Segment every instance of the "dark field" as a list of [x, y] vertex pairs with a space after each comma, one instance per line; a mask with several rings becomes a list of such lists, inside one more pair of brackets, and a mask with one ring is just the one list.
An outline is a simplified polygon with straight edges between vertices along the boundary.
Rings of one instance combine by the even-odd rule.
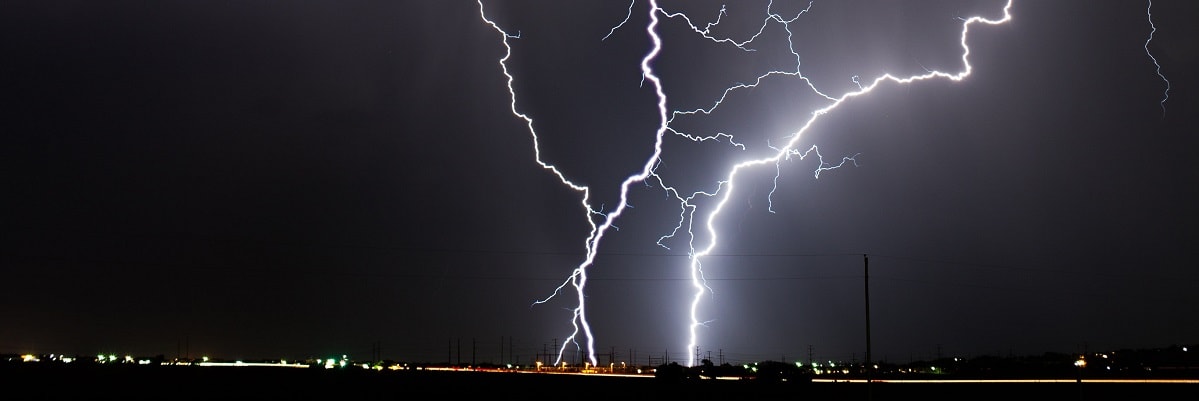
[[678, 399], [701, 400], [975, 400], [1199, 400], [1199, 384], [1111, 383], [886, 383], [765, 383], [749, 381], [708, 380], [669, 384], [650, 378], [475, 372], [389, 371], [224, 367], [28, 367], [17, 365], [0, 369], [1, 399], [188, 399], [344, 399], [387, 400], [519, 398], [580, 400]]

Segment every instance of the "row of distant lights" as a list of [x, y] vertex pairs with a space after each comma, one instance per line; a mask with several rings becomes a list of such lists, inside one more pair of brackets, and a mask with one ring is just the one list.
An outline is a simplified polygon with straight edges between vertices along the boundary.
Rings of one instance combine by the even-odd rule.
[[[213, 362], [205, 355], [197, 365], [202, 366], [262, 366], [309, 367], [305, 364], [293, 363], [283, 360], [277, 363], [248, 363], [240, 361], [232, 362]], [[147, 365], [153, 362], [149, 359], [136, 359], [128, 355], [120, 357], [114, 354], [105, 355], [101, 354], [96, 357], [95, 361], [99, 363], [136, 363], [140, 365]], [[830, 361], [827, 365], [822, 367], [819, 363], [812, 362], [811, 367], [815, 374], [836, 373], [850, 373], [846, 367], [838, 368], [834, 362]], [[325, 369], [344, 368], [350, 364], [346, 355], [342, 355], [340, 359], [330, 358], [318, 361]], [[374, 365], [363, 363], [360, 367], [371, 370], [409, 370], [409, 366], [397, 364], [385, 367], [381, 365]], [[59, 361], [65, 363], [74, 362], [76, 358], [66, 355], [48, 354], [49, 361]], [[21, 356], [22, 362], [40, 362], [42, 358], [32, 354], [25, 354]], [[1087, 363], [1084, 357], [1080, 356], [1073, 364], [1080, 368], [1085, 367]], [[190, 365], [192, 362], [163, 362], [164, 365]], [[756, 366], [745, 365], [744, 368], [756, 371]], [[1100, 358], [1107, 359], [1109, 355], [1099, 354]], [[795, 362], [796, 367], [804, 367], [800, 362]], [[937, 370], [936, 366], [931, 368], [933, 372]], [[1187, 347], [1182, 347], [1183, 352], [1187, 351]], [[541, 369], [541, 361], [536, 364]], [[960, 358], [954, 358], [955, 362]]]
[[[49, 354], [48, 357], [51, 361], [60, 361], [65, 363], [69, 363], [74, 361], [76, 358], [64, 355]], [[31, 354], [25, 354], [20, 356], [23, 362], [40, 362], [41, 358], [35, 355]]]
[[[221, 362], [211, 361], [209, 357], [203, 356], [199, 362], [177, 361], [161, 362], [162, 365], [179, 365], [186, 366], [190, 365], [207, 366], [265, 366], [306, 368], [310, 365], [299, 363], [289, 363], [286, 359], [278, 362], [245, 362], [241, 361], [229, 362]], [[148, 365], [154, 362], [150, 359], [139, 359], [129, 355], [119, 357], [114, 354], [100, 354], [95, 357], [95, 362], [103, 364], [128, 364], [135, 363], [139, 365]], [[349, 365], [349, 360], [345, 354], [339, 359], [331, 358], [319, 360], [317, 364], [327, 369], [343, 368]], [[78, 359], [69, 355], [49, 354], [47, 357], [49, 361], [67, 363], [72, 363]], [[33, 354], [25, 354], [21, 356], [21, 362], [41, 362], [43, 358]], [[405, 365], [393, 365], [386, 368], [392, 370], [405, 370], [409, 368]], [[382, 366], [372, 366], [367, 363], [360, 366], [367, 369], [382, 370]]]
[[[305, 364], [293, 363], [283, 360], [278, 363], [248, 363], [240, 361], [232, 362], [212, 362], [205, 355], [197, 365], [202, 366], [264, 366], [309, 367]], [[145, 365], [153, 363], [148, 359], [136, 359], [127, 355], [122, 358], [112, 354], [108, 355], [99, 354], [96, 358], [96, 362], [103, 363], [135, 363]], [[846, 367], [838, 368], [834, 362], [830, 361], [824, 368], [818, 363], [813, 362], [811, 366], [814, 374], [850, 373]], [[342, 355], [340, 359], [330, 358], [318, 361], [318, 365], [323, 365], [324, 369], [344, 368], [350, 364], [346, 355]], [[364, 369], [373, 370], [407, 370], [411, 367], [397, 364], [386, 367], [380, 365], [364, 364], [357, 365]], [[66, 363], [74, 362], [75, 358], [63, 355], [50, 354], [49, 358], [53, 361], [60, 361]], [[40, 358], [31, 354], [26, 354], [22, 356], [22, 362], [40, 362]], [[163, 362], [164, 365], [191, 365], [191, 362]], [[1086, 361], [1081, 358], [1075, 362], [1076, 366], [1085, 366]], [[756, 372], [756, 365], [744, 365], [743, 368]], [[802, 368], [802, 363], [796, 361], [795, 366]], [[542, 364], [538, 361], [537, 366], [541, 368]], [[459, 370], [452, 368], [448, 368], [445, 370]], [[562, 367], [567, 367], [564, 361]], [[1107, 359], [1107, 354], [1102, 356]], [[935, 371], [937, 367], [931, 367]], [[956, 362], [959, 358], [954, 358]]]
[[[105, 355], [101, 354], [96, 357], [95, 361], [99, 363], [127, 363], [150, 364], [152, 360], [146, 359], [140, 359], [136, 360], [131, 356], [127, 355], [120, 358], [115, 355]], [[56, 362], [69, 363], [74, 362], [77, 358], [72, 356], [55, 354], [49, 354], [47, 357], [49, 361]], [[38, 355], [30, 354], [21, 355], [22, 362], [40, 362], [43, 360]]]
[[[829, 361], [826, 367], [822, 367], [819, 363], [811, 363], [812, 372], [816, 374], [835, 373], [841, 373], [846, 374], [850, 371], [846, 368], [840, 368], [839, 370], [834, 362]], [[1072, 363], [1080, 369], [1088, 365], [1084, 355], [1080, 355], [1079, 358]], [[743, 367], [756, 372], [757, 366], [744, 365]], [[1096, 354], [1103, 359], [1109, 359], [1109, 355], [1105, 354]], [[934, 366], [930, 366], [931, 371], [935, 372], [939, 369]], [[802, 368], [802, 363], [796, 361], [795, 366]], [[953, 362], [960, 362], [960, 358], [955, 357]], [[1183, 353], [1188, 351], [1187, 347], [1182, 347]], [[878, 369], [879, 365], [874, 365], [874, 369]], [[1110, 370], [1110, 366], [1105, 367]]]
[[[290, 363], [286, 360], [282, 360], [277, 363], [246, 363], [246, 361], [233, 361], [233, 363], [218, 363], [218, 361], [212, 361], [207, 357], [201, 357], [199, 362], [194, 365], [204, 366], [271, 366], [294, 367], [308, 367], [308, 364]], [[106, 364], [128, 364], [149, 365], [154, 362], [149, 359], [141, 359], [133, 358], [131, 354], [123, 357], [113, 354], [97, 354], [95, 363]], [[327, 369], [335, 369], [350, 366], [350, 361], [346, 354], [340, 359], [333, 358], [318, 360], [318, 364], [323, 366]], [[363, 364], [357, 365], [363, 369], [379, 371], [384, 370], [410, 370], [411, 366], [398, 364], [389, 366]], [[68, 355], [50, 354], [46, 357], [51, 361], [61, 361], [61, 363], [70, 364], [77, 359]], [[34, 354], [24, 354], [19, 357], [25, 363], [39, 363], [43, 359]], [[192, 365], [191, 361], [164, 361], [163, 365]]]

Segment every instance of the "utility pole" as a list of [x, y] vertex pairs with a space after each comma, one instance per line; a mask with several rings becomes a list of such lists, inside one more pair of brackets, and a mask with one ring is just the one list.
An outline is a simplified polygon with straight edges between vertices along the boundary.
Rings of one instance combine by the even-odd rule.
[[865, 305], [865, 310], [866, 354], [865, 358], [866, 366], [867, 398], [872, 400], [872, 393], [871, 389], [873, 365], [872, 361], [871, 352], [870, 325], [870, 312], [869, 289], [869, 279], [868, 256], [863, 253], [864, 269], [864, 283]]

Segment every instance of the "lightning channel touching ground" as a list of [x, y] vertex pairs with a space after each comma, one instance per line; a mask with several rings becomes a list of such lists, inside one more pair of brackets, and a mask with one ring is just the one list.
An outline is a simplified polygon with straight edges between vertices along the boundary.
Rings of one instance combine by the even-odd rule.
[[503, 42], [506, 49], [505, 55], [499, 62], [507, 81], [511, 100], [510, 104], [513, 114], [524, 120], [533, 140], [537, 162], [544, 168], [550, 170], [566, 185], [583, 194], [582, 207], [590, 214], [599, 214], [603, 216], [602, 222], [598, 225], [588, 217], [592, 229], [586, 241], [586, 255], [584, 261], [577, 266], [563, 283], [559, 285], [549, 297], [535, 302], [535, 304], [543, 303], [561, 293], [569, 285], [574, 287], [577, 298], [577, 305], [573, 312], [572, 323], [574, 330], [563, 343], [554, 364], [560, 363], [565, 350], [571, 346], [579, 347], [578, 340], [581, 333], [586, 341], [586, 355], [593, 367], [597, 364], [593, 337], [586, 316], [584, 291], [587, 279], [587, 269], [592, 266], [602, 239], [628, 206], [628, 193], [631, 185], [644, 180], [652, 174], [652, 169], [661, 154], [663, 139], [667, 124], [666, 99], [660, 81], [650, 66], [650, 62], [655, 58], [661, 49], [661, 40], [656, 31], [658, 22], [656, 1], [651, 0], [650, 21], [645, 29], [653, 44], [651, 51], [641, 60], [642, 80], [648, 80], [653, 86], [658, 99], [659, 127], [656, 131], [654, 150], [639, 172], [626, 178], [620, 186], [620, 202], [612, 211], [604, 213], [593, 208], [589, 203], [590, 188], [570, 181], [556, 166], [541, 160], [537, 133], [533, 125], [533, 119], [519, 111], [516, 105], [516, 95], [512, 85], [514, 78], [508, 70], [506, 62], [511, 55], [509, 40], [520, 38], [509, 34], [486, 16], [482, 0], [478, 0], [481, 18], [503, 36]]
[[[1011, 20], [1010, 8], [1012, 4], [1010, 0], [1003, 8], [1003, 17], [999, 19], [988, 19], [977, 16], [963, 19], [960, 41], [963, 50], [961, 58], [964, 68], [958, 73], [949, 73], [929, 70], [925, 74], [902, 78], [887, 74], [875, 78], [867, 85], [862, 85], [860, 77], [855, 76], [851, 79], [859, 85], [859, 90], [834, 98], [820, 92], [799, 71], [799, 54], [791, 46], [791, 53], [796, 57], [796, 70], [787, 72], [773, 71], [763, 75], [752, 85], [738, 85], [725, 90], [725, 96], [730, 92], [759, 85], [764, 77], [776, 74], [792, 76], [804, 80], [814, 92], [830, 100], [831, 104], [814, 111], [805, 124], [791, 135], [787, 143], [776, 149], [776, 153], [770, 157], [743, 161], [734, 165], [715, 193], [702, 193], [709, 196], [721, 195], [717, 203], [704, 220], [704, 227], [709, 239], [707, 245], [697, 250], [693, 248], [690, 268], [695, 292], [691, 302], [690, 313], [691, 320], [687, 350], [698, 349], [698, 328], [707, 323], [699, 319], [699, 307], [705, 295], [710, 289], [703, 280], [702, 259], [714, 250], [718, 242], [719, 236], [715, 221], [730, 199], [735, 189], [736, 178], [743, 170], [773, 164], [777, 172], [781, 171], [778, 163], [793, 157], [804, 158], [810, 151], [820, 155], [815, 146], [805, 151], [796, 150], [799, 139], [818, 118], [831, 112], [846, 100], [869, 93], [881, 84], [888, 82], [903, 84], [936, 78], [942, 78], [959, 81], [969, 75], [973, 68], [969, 61], [970, 49], [967, 42], [969, 27], [977, 23], [995, 25]], [[820, 172], [841, 167], [846, 163], [855, 161], [854, 157], [844, 157], [838, 165], [828, 165], [821, 158], [820, 163], [814, 174], [818, 179]], [[785, 19], [768, 10], [768, 21], [772, 20], [782, 24], [788, 33], [789, 44], [791, 32], [789, 24], [798, 18]], [[719, 106], [726, 97], [722, 97], [709, 108], [677, 113], [675, 115], [698, 112], [708, 114]], [[696, 354], [688, 353], [688, 366], [696, 366]], [[739, 48], [745, 48], [747, 42], [732, 42]], [[690, 197], [679, 199], [687, 206]], [[799, 14], [809, 12], [810, 7]]]
[[1165, 104], [1169, 97], [1170, 83], [1166, 77], [1162, 74], [1160, 65], [1149, 49], [1149, 45], [1153, 38], [1156, 31], [1156, 27], [1153, 22], [1152, 15], [1152, 1], [1149, 0], [1146, 12], [1148, 21], [1151, 29], [1149, 36], [1144, 45], [1145, 52], [1155, 65], [1157, 75], [1162, 79], [1166, 86], [1163, 92], [1163, 97], [1160, 102], [1164, 117], [1166, 110]]
[[[530, 116], [519, 111], [512, 75], [506, 64], [512, 53], [510, 42], [520, 36], [510, 34], [486, 16], [482, 0], [478, 0], [481, 19], [501, 35], [506, 52], [498, 62], [507, 81], [512, 113], [525, 122], [533, 143], [537, 163], [554, 174], [561, 182], [582, 195], [581, 205], [591, 226], [591, 231], [585, 242], [586, 257], [547, 298], [536, 301], [534, 305], [547, 302], [572, 287], [578, 302], [572, 313], [572, 332], [559, 350], [555, 364], [561, 363], [563, 353], [570, 347], [583, 351], [593, 366], [597, 363], [594, 340], [586, 315], [584, 291], [587, 280], [587, 271], [593, 264], [604, 235], [627, 208], [629, 188], [636, 183], [656, 184], [678, 203], [678, 222], [673, 230], [658, 239], [658, 244], [668, 248], [664, 242], [681, 235], [688, 245], [690, 282], [694, 292], [688, 311], [690, 320], [686, 350], [699, 350], [698, 329], [711, 321], [700, 319], [700, 304], [712, 290], [704, 278], [703, 259], [715, 250], [720, 236], [715, 221], [735, 192], [738, 174], [757, 167], [774, 168], [775, 178], [768, 200], [773, 194], [784, 162], [815, 156], [818, 162], [813, 174], [818, 180], [820, 173], [856, 163], [855, 155], [842, 157], [838, 163], [827, 163], [815, 145], [799, 150], [799, 139], [820, 117], [829, 113], [848, 100], [867, 94], [886, 82], [901, 85], [932, 79], [962, 80], [971, 74], [973, 68], [969, 61], [970, 49], [967, 42], [970, 26], [976, 24], [997, 25], [1011, 20], [1011, 0], [1004, 5], [1001, 18], [989, 19], [977, 16], [962, 19], [960, 35], [962, 70], [952, 73], [925, 69], [925, 74], [902, 77], [886, 74], [867, 81], [858, 76], [849, 77], [858, 89], [835, 97], [820, 91], [800, 70], [800, 56], [792, 41], [791, 25], [812, 10], [812, 3], [794, 15], [785, 17], [773, 10], [773, 2], [768, 3], [761, 27], [743, 40], [711, 35], [712, 28], [720, 24], [727, 12], [724, 6], [716, 13], [716, 20], [701, 27], [685, 14], [661, 9], [656, 0], [648, 0], [648, 22], [644, 30], [652, 43], [650, 51], [641, 59], [642, 82], [649, 81], [655, 90], [659, 120], [652, 152], [638, 172], [625, 178], [620, 187], [620, 203], [607, 213], [590, 205], [590, 188], [572, 181], [554, 165], [541, 159], [538, 134]], [[768, 157], [744, 160], [730, 166], [723, 178], [713, 183], [711, 188], [686, 194], [678, 189], [657, 173], [665, 135], [670, 134], [692, 141], [726, 141], [733, 147], [744, 150], [745, 146], [730, 134], [698, 135], [687, 133], [672, 126], [676, 118], [701, 114], [708, 115], [717, 110], [732, 93], [762, 86], [768, 78], [800, 79], [810, 91], [828, 103], [813, 111], [805, 123], [786, 137], [786, 143], [769, 146], [773, 153]], [[748, 52], [758, 51], [752, 46], [770, 24], [778, 24], [785, 30], [790, 56], [794, 58], [794, 69], [770, 71], [760, 75], [751, 84], [739, 83], [725, 89], [709, 107], [667, 112], [668, 99], [652, 65], [664, 45], [657, 30], [661, 18], [682, 20], [696, 34], [719, 45], [730, 46]], [[696, 246], [695, 217], [700, 208], [699, 199], [716, 199], [715, 205], [700, 217], [707, 244]], [[629, 15], [604, 36], [602, 41], [627, 23], [635, 1], [629, 5]], [[689, 353], [687, 366], [696, 366], [697, 353]], [[603, 217], [598, 225], [592, 218], [593, 214]], [[585, 349], [578, 341], [585, 341]]]

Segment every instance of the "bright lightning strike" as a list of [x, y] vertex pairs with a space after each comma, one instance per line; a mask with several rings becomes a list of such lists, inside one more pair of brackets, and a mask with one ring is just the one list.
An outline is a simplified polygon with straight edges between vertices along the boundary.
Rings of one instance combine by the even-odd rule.
[[1163, 97], [1160, 102], [1163, 114], [1163, 117], [1166, 111], [1165, 104], [1168, 99], [1168, 95], [1170, 88], [1170, 83], [1166, 77], [1162, 74], [1160, 65], [1149, 49], [1149, 45], [1153, 38], [1156, 31], [1156, 27], [1153, 22], [1152, 15], [1152, 1], [1150, 0], [1147, 7], [1147, 19], [1151, 28], [1149, 36], [1144, 45], [1145, 52], [1155, 65], [1157, 75], [1162, 79], [1166, 86], [1163, 92]]
[[[499, 64], [507, 81], [511, 112], [524, 121], [532, 138], [536, 162], [551, 172], [564, 184], [582, 195], [582, 205], [592, 229], [585, 242], [586, 257], [549, 296], [533, 304], [545, 303], [572, 287], [578, 300], [572, 314], [573, 331], [559, 350], [556, 365], [568, 346], [581, 347], [578, 342], [584, 339], [587, 357], [593, 365], [597, 363], [594, 340], [586, 315], [584, 291], [587, 281], [588, 268], [592, 266], [605, 234], [628, 207], [629, 188], [636, 183], [652, 181], [674, 198], [679, 207], [678, 222], [672, 232], [659, 238], [658, 244], [665, 247], [664, 241], [685, 233], [690, 255], [689, 272], [694, 293], [689, 306], [690, 320], [686, 350], [697, 350], [699, 342], [698, 329], [710, 321], [700, 319], [700, 305], [706, 294], [712, 292], [704, 277], [701, 261], [717, 247], [720, 231], [714, 224], [734, 193], [739, 175], [753, 168], [771, 166], [775, 169], [775, 189], [782, 170], [781, 163], [794, 159], [802, 160], [811, 155], [817, 156], [818, 165], [813, 173], [816, 179], [823, 172], [856, 163], [855, 156], [842, 157], [839, 163], [826, 163], [815, 145], [800, 151], [799, 140], [820, 117], [830, 113], [846, 101], [869, 93], [884, 83], [903, 85], [931, 79], [962, 80], [971, 74], [973, 68], [969, 61], [968, 32], [974, 24], [998, 25], [1010, 20], [1011, 0], [1004, 5], [1002, 17], [997, 19], [978, 17], [962, 18], [960, 37], [962, 69], [954, 73], [926, 69], [924, 74], [905, 77], [884, 74], [868, 81], [856, 75], [849, 78], [859, 89], [836, 97], [820, 91], [800, 70], [800, 55], [793, 44], [791, 26], [812, 9], [812, 4], [792, 16], [785, 17], [772, 10], [773, 2], [768, 5], [760, 28], [743, 40], [715, 36], [711, 32], [728, 13], [722, 6], [715, 21], [699, 27], [685, 13], [665, 11], [655, 0], [649, 0], [648, 19], [645, 31], [652, 44], [651, 50], [641, 59], [642, 84], [648, 80], [656, 93], [659, 124], [655, 132], [654, 149], [639, 171], [625, 178], [620, 186], [620, 202], [610, 212], [590, 205], [591, 188], [575, 183], [554, 165], [541, 159], [538, 134], [531, 117], [519, 111], [513, 77], [506, 64], [512, 53], [510, 42], [520, 36], [510, 34], [486, 16], [482, 0], [478, 0], [481, 19], [501, 35], [506, 51]], [[797, 79], [828, 104], [813, 111], [805, 123], [789, 135], [785, 143], [770, 147], [772, 153], [766, 157], [741, 161], [729, 166], [726, 174], [709, 189], [684, 194], [657, 173], [661, 159], [664, 135], [671, 134], [692, 141], [725, 141], [744, 151], [745, 144], [736, 140], [732, 134], [697, 135], [688, 133], [672, 125], [679, 117], [712, 114], [734, 92], [756, 88], [775, 78]], [[794, 69], [770, 71], [760, 75], [751, 83], [741, 83], [728, 87], [709, 107], [668, 112], [668, 100], [659, 77], [652, 66], [663, 47], [663, 41], [657, 32], [661, 18], [682, 20], [696, 34], [719, 45], [728, 45], [747, 52], [758, 51], [751, 46], [771, 24], [779, 24], [785, 31], [790, 56], [794, 58]], [[700, 216], [707, 241], [702, 247], [695, 244], [697, 237], [693, 227], [701, 198], [716, 199], [715, 205]], [[628, 22], [633, 10], [634, 0], [625, 19], [611, 29], [601, 40], [605, 39]], [[688, 367], [696, 364], [695, 355], [688, 355]], [[598, 225], [592, 218], [594, 214], [603, 217]]]
[[574, 330], [566, 339], [559, 350], [555, 364], [559, 363], [566, 348], [573, 344], [577, 347], [580, 333], [586, 339], [586, 354], [593, 367], [598, 363], [594, 350], [594, 340], [586, 315], [584, 290], [586, 285], [588, 268], [593, 265], [601, 240], [628, 206], [628, 194], [631, 184], [643, 181], [652, 174], [652, 170], [661, 153], [664, 134], [667, 128], [666, 96], [663, 92], [660, 80], [649, 65], [661, 49], [661, 40], [656, 31], [658, 22], [656, 1], [651, 0], [650, 21], [645, 29], [653, 44], [651, 51], [642, 59], [641, 66], [643, 81], [647, 80], [653, 85], [658, 101], [657, 105], [660, 124], [657, 130], [654, 150], [639, 172], [626, 178], [620, 186], [620, 202], [612, 211], [605, 214], [592, 207], [589, 202], [590, 188], [571, 181], [556, 167], [541, 160], [537, 135], [532, 118], [518, 111], [516, 104], [516, 95], [512, 85], [514, 79], [508, 70], [506, 63], [512, 52], [508, 40], [519, 38], [509, 34], [485, 16], [482, 0], [478, 0], [481, 18], [501, 34], [506, 50], [505, 56], [499, 62], [508, 82], [508, 89], [511, 96], [511, 109], [514, 114], [525, 121], [533, 140], [537, 162], [544, 168], [550, 170], [566, 185], [583, 194], [582, 205], [589, 214], [601, 214], [604, 220], [598, 226], [589, 218], [591, 232], [586, 241], [586, 259], [576, 267], [565, 281], [557, 287], [550, 296], [534, 303], [544, 303], [563, 291], [568, 285], [574, 287], [577, 298], [577, 306], [573, 312], [572, 323]]
[[[692, 251], [691, 268], [695, 292], [690, 309], [691, 323], [689, 332], [690, 336], [686, 349], [696, 349], [699, 342], [697, 329], [706, 323], [699, 321], [698, 308], [706, 292], [707, 285], [703, 283], [702, 259], [715, 249], [719, 238], [719, 231], [715, 225], [716, 219], [731, 198], [738, 174], [750, 168], [773, 164], [777, 170], [779, 162], [793, 156], [805, 156], [807, 152], [797, 152], [798, 140], [819, 117], [831, 112], [847, 100], [870, 93], [881, 84], [888, 82], [903, 84], [937, 78], [941, 78], [959, 81], [970, 75], [973, 68], [969, 61], [970, 49], [967, 42], [970, 25], [979, 23], [992, 25], [1001, 24], [1010, 20], [1011, 1], [1008, 1], [1003, 10], [1003, 17], [998, 19], [988, 19], [977, 16], [963, 19], [960, 42], [963, 51], [961, 58], [964, 67], [960, 72], [952, 73], [929, 71], [925, 74], [902, 78], [887, 74], [874, 78], [869, 84], [863, 85], [859, 77], [854, 76], [853, 81], [858, 84], [860, 89], [832, 99], [832, 103], [815, 111], [803, 126], [791, 135], [789, 141], [772, 156], [759, 159], [748, 160], [735, 164], [722, 182], [718, 192], [723, 191], [723, 195], [712, 211], [706, 217], [704, 227], [710, 239], [704, 248]], [[846, 162], [855, 160], [851, 157], [845, 157], [841, 164], [830, 166], [822, 162], [815, 173], [818, 179], [819, 172], [839, 167]], [[791, 75], [804, 79], [810, 86], [811, 82], [798, 73], [798, 65], [795, 73], [771, 72], [764, 75], [777, 74]], [[783, 23], [785, 27], [795, 19], [785, 20], [778, 18], [776, 14], [771, 14], [775, 20]], [[710, 108], [698, 112], [709, 113], [721, 104], [723, 97]], [[695, 355], [689, 355], [688, 366], [696, 365]], [[747, 87], [748, 85], [739, 85], [728, 89], [725, 93]], [[792, 47], [792, 52], [798, 61], [798, 55]], [[737, 47], [742, 47], [745, 43], [738, 43]], [[814, 146], [808, 151], [816, 151]]]

